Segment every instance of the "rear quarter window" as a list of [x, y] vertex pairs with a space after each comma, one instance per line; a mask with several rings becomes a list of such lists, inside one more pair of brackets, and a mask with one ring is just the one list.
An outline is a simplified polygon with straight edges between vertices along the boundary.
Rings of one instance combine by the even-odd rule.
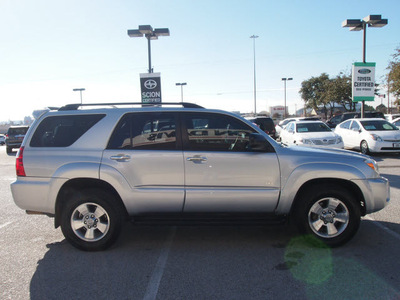
[[85, 133], [105, 116], [104, 114], [98, 115], [75, 115], [53, 116], [45, 118], [38, 126], [31, 140], [30, 145], [32, 147], [66, 147], [70, 146], [80, 138]]

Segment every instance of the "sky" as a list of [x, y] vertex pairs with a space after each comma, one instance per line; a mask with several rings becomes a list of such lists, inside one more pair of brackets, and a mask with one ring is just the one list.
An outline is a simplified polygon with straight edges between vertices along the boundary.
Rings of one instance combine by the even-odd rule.
[[[181, 88], [175, 83], [187, 82], [183, 89], [183, 101], [196, 103], [205, 107], [244, 112], [254, 112], [254, 40], [249, 37], [255, 35], [259, 36], [255, 41], [257, 111], [268, 110], [270, 106], [284, 105], [284, 86], [282, 78], [293, 77], [292, 81], [287, 81], [286, 101], [290, 114], [304, 105], [299, 92], [302, 82], [325, 72], [332, 78], [342, 73], [351, 74], [352, 63], [362, 61], [362, 31], [352, 32], [340, 26], [345, 19], [361, 19], [369, 15], [377, 14], [388, 20], [388, 25], [382, 28], [367, 28], [366, 62], [376, 62], [376, 83], [382, 82], [391, 56], [400, 45], [400, 0], [394, 0], [278, 0], [229, 0], [145, 0], [0, 0], [0, 121], [21, 120], [35, 110], [50, 106], [56, 107], [71, 103], [80, 103], [80, 92], [74, 92], [73, 88], [85, 88], [82, 97], [84, 103], [125, 102], [141, 102], [140, 73], [146, 73], [148, 68], [148, 51], [146, 38], [130, 38], [127, 34], [127, 29], [137, 29], [139, 25], [150, 25], [154, 28], [169, 28], [170, 35], [151, 42], [151, 58], [154, 72], [161, 72], [162, 102], [181, 102]], [[382, 103], [378, 98], [373, 102], [367, 103], [374, 106]]]

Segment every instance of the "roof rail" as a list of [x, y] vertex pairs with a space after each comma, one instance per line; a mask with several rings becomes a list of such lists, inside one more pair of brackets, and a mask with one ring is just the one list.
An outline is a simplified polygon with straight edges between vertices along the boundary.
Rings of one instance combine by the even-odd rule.
[[183, 102], [173, 102], [157, 103], [153, 103], [131, 102], [123, 102], [121, 103], [98, 103], [76, 104], [68, 104], [58, 109], [60, 111], [72, 110], [76, 110], [80, 107], [95, 106], [111, 106], [113, 107], [123, 105], [140, 105], [144, 107], [159, 106], [176, 105], [180, 105], [184, 107], [185, 108], [205, 108], [203, 107], [193, 103]]

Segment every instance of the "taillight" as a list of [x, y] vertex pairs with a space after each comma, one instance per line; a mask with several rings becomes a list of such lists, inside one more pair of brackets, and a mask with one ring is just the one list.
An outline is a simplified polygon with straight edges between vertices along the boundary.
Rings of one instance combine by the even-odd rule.
[[23, 161], [23, 157], [24, 147], [21, 147], [18, 152], [16, 158], [16, 172], [17, 176], [26, 176], [26, 174], [24, 168]]

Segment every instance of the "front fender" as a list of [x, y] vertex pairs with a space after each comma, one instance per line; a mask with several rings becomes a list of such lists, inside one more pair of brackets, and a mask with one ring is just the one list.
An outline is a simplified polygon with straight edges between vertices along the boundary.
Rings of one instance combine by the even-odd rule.
[[304, 184], [312, 180], [321, 179], [336, 179], [352, 181], [355, 180], [364, 180], [365, 177], [362, 171], [353, 166], [337, 163], [307, 163], [296, 168], [286, 176], [282, 173], [282, 187], [280, 200], [276, 209], [276, 214], [285, 214], [289, 213], [294, 200], [297, 193]]

